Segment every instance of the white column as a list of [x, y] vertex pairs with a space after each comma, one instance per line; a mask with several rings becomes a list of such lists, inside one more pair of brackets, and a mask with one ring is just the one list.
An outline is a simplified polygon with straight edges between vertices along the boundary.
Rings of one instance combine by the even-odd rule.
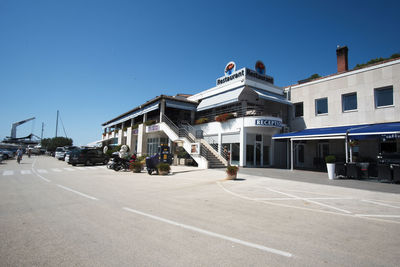
[[247, 141], [246, 132], [246, 128], [243, 127], [243, 124], [240, 131], [240, 161], [239, 166], [245, 166], [246, 164], [246, 145]]
[[121, 128], [118, 132], [118, 143], [119, 145], [123, 145], [123, 141], [122, 143], [123, 139], [123, 131]]
[[144, 144], [145, 130], [145, 126], [144, 124], [140, 124], [138, 127], [137, 144], [137, 155], [140, 156], [144, 153]]
[[165, 99], [162, 99], [160, 103], [160, 117], [159, 121], [161, 122], [163, 121], [162, 119], [163, 115], [165, 112]]
[[130, 152], [134, 153], [133, 152], [133, 144], [132, 139], [133, 141], [132, 134], [132, 127], [128, 127], [127, 130], [127, 138], [126, 145], [129, 146]]
[[294, 157], [293, 152], [294, 154], [293, 147], [293, 141], [294, 140], [290, 139], [291, 144], [290, 148], [291, 160], [291, 171], [293, 171], [294, 167]]

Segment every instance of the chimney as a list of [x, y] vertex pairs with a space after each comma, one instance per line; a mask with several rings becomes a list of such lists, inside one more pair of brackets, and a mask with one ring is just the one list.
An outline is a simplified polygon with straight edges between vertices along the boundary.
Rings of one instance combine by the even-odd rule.
[[337, 58], [337, 72], [339, 73], [343, 72], [348, 71], [348, 48], [347, 46], [343, 46], [343, 47], [338, 46], [336, 50]]

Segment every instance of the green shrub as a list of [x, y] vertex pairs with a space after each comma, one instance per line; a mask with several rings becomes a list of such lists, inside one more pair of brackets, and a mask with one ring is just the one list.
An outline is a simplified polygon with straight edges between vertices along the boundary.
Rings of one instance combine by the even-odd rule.
[[135, 162], [130, 163], [130, 170], [136, 173], [140, 173], [143, 167], [143, 163], [139, 161], [135, 161]]
[[195, 123], [196, 124], [201, 124], [209, 122], [208, 121], [208, 119], [206, 118], [200, 118], [196, 120]]
[[336, 157], [333, 155], [329, 155], [325, 157], [325, 162], [328, 163], [335, 163], [336, 161]]
[[165, 172], [169, 172], [170, 170], [170, 165], [167, 163], [160, 163], [157, 165], [157, 169], [160, 171]]
[[147, 127], [148, 126], [153, 125], [157, 123], [156, 120], [149, 120], [144, 123]]

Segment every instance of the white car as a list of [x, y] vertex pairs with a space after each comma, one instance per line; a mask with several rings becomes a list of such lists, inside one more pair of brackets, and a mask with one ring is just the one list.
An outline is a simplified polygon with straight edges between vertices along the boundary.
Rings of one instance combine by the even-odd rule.
[[58, 160], [63, 160], [65, 159], [65, 155], [66, 151], [65, 151], [64, 147], [57, 147], [55, 153], [55, 158], [60, 159]]

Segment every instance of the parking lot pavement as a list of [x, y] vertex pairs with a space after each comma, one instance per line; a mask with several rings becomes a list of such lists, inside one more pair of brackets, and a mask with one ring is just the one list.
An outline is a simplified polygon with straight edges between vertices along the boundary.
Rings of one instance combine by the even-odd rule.
[[[283, 172], [278, 175], [285, 177], [274, 178], [263, 176], [257, 176], [241, 170], [237, 180], [228, 181], [217, 181], [219, 187], [226, 193], [244, 200], [289, 208], [307, 210], [319, 213], [328, 213], [337, 215], [350, 216], [364, 219], [384, 221], [390, 223], [400, 223], [400, 194], [389, 192], [398, 190], [399, 185], [374, 183], [362, 181], [354, 181], [349, 180], [341, 181], [331, 181], [326, 177], [313, 173], [306, 180], [307, 182], [299, 181], [310, 172], [295, 171], [294, 173], [286, 172], [287, 176], [283, 176]], [[312, 181], [318, 179], [324, 179], [329, 182], [312, 183]], [[393, 187], [397, 190], [382, 190], [386, 187]], [[297, 175], [295, 179], [290, 179], [292, 175]], [[349, 183], [354, 186], [347, 187]], [[366, 187], [361, 183], [367, 183]], [[375, 191], [375, 186], [379, 189]]]
[[270, 168], [240, 168], [239, 175], [248, 175], [260, 177], [264, 177], [275, 178], [283, 180], [295, 181], [315, 184], [326, 185], [357, 189], [374, 191], [378, 192], [395, 193], [400, 194], [400, 184], [395, 184], [383, 183], [372, 180], [339, 179], [335, 180], [328, 180], [328, 174], [324, 172], [319, 172], [299, 170], [294, 170]]

